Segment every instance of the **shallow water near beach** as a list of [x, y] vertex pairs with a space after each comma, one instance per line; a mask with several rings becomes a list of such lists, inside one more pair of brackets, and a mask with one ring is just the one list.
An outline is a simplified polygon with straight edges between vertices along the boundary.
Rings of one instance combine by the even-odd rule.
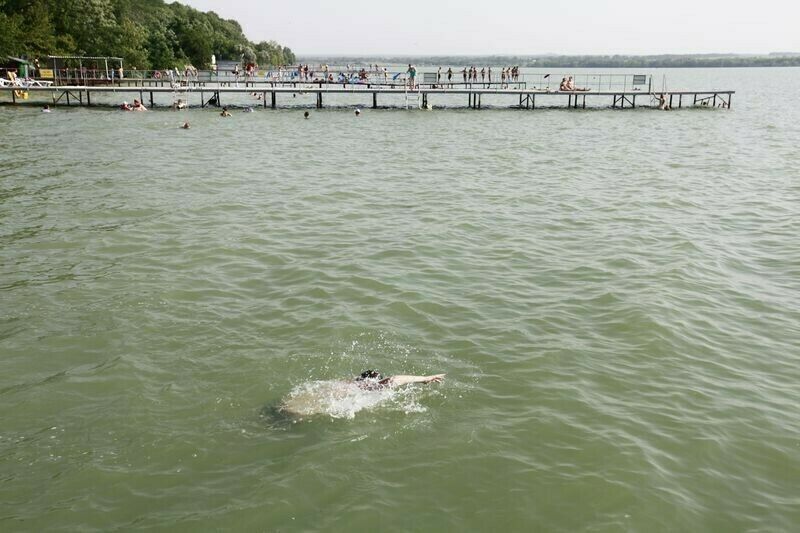
[[[218, 530], [278, 531], [792, 531], [800, 521], [800, 185], [800, 111], [767, 86], [800, 93], [800, 69], [667, 70], [668, 81], [684, 87], [734, 89], [733, 109], [523, 111], [498, 98], [490, 110], [365, 110], [359, 118], [343, 107], [312, 112], [304, 121], [301, 109], [263, 110], [221, 119], [216, 110], [158, 111], [138, 114], [102, 109], [0, 107], [0, 531]], [[385, 396], [336, 396], [320, 414], [294, 418], [279, 409], [289, 395], [321, 391], [321, 383], [353, 376], [370, 367], [389, 375], [447, 373], [446, 381]]]

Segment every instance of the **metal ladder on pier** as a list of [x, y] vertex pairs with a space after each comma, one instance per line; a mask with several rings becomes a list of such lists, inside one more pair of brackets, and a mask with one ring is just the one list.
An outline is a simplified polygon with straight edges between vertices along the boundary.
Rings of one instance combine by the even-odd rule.
[[178, 86], [173, 86], [173, 102], [172, 106], [177, 109], [182, 109], [188, 105], [187, 91], [188, 87]]
[[405, 109], [409, 109], [413, 106], [418, 109], [422, 109], [422, 94], [419, 90], [419, 87], [415, 90], [410, 89], [407, 84], [405, 87]]

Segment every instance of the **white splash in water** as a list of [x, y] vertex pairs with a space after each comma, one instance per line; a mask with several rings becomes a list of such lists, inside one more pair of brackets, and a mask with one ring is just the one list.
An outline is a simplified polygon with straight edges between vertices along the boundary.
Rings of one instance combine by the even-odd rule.
[[416, 412], [424, 412], [425, 408], [416, 402], [416, 389], [410, 387], [394, 389], [384, 388], [369, 390], [359, 387], [356, 383], [347, 381], [311, 381], [296, 386], [283, 401], [280, 408], [283, 412], [300, 417], [310, 417], [316, 415], [325, 415], [335, 418], [353, 419], [357, 413], [363, 410], [370, 410], [380, 407], [407, 413]]

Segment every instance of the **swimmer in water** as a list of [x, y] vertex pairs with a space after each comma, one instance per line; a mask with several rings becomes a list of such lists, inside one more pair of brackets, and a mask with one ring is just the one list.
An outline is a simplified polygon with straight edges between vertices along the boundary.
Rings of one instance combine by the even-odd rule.
[[307, 119], [310, 117], [310, 113], [307, 111], [305, 111], [304, 114], [304, 118]]
[[227, 107], [223, 107], [223, 109], [221, 113], [220, 114], [221, 117], [230, 117], [232, 116], [229, 112]]
[[427, 376], [397, 375], [385, 378], [376, 370], [366, 370], [354, 379], [356, 383], [361, 389], [373, 390], [385, 388], [393, 388], [416, 383], [421, 383], [425, 384], [442, 382], [446, 374], [440, 374]]
[[183, 129], [190, 129], [190, 125], [188, 121], [187, 121], [180, 127]]

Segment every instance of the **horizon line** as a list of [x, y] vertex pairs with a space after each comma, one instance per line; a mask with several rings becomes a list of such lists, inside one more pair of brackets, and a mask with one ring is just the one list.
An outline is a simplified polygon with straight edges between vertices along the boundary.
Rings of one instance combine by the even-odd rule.
[[577, 56], [588, 57], [600, 57], [615, 56], [638, 57], [679, 56], [696, 56], [719, 55], [754, 57], [776, 55], [800, 55], [800, 51], [776, 51], [755, 53], [751, 52], [694, 52], [680, 53], [670, 52], [648, 53], [522, 53], [505, 53], [475, 54], [455, 53], [451, 54], [443, 53], [428, 54], [412, 53], [407, 54], [399, 53], [335, 53], [301, 52], [293, 51], [296, 56], [320, 56], [344, 58], [358, 58], [379, 56], [388, 58], [397, 57], [431, 58], [444, 57], [527, 57], [535, 58], [540, 57], [573, 57]]

